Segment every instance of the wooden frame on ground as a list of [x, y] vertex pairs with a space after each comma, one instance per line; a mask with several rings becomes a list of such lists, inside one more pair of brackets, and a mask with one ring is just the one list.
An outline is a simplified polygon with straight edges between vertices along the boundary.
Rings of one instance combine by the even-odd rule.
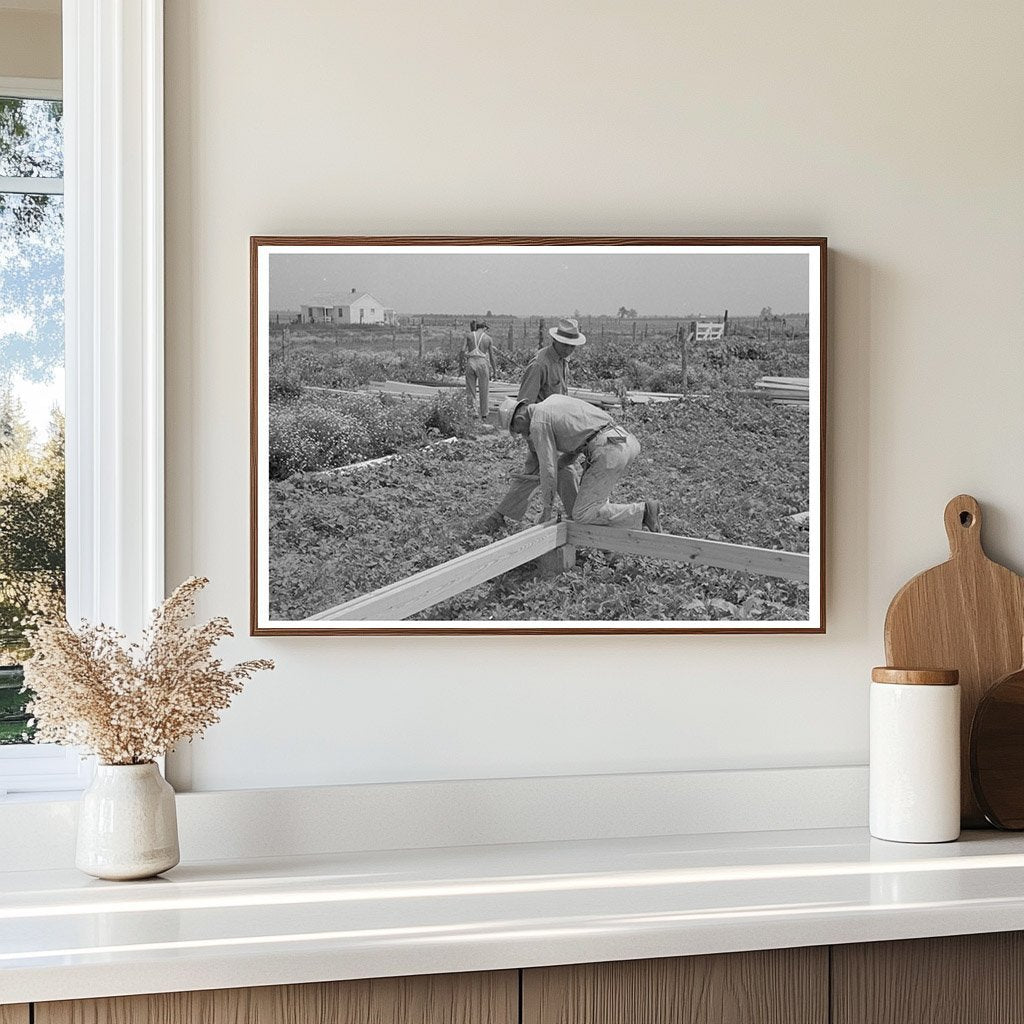
[[[251, 631], [253, 635], [508, 633], [803, 633], [822, 633], [825, 629], [825, 573], [824, 538], [827, 246], [824, 238], [442, 237], [274, 237], [252, 237], [250, 249], [251, 287]], [[651, 257], [652, 265], [668, 254], [721, 258], [725, 268], [729, 258], [786, 256], [802, 258], [805, 308], [795, 302], [783, 307], [790, 319], [767, 306], [755, 307], [751, 289], [744, 292], [730, 279], [717, 295], [736, 297], [709, 319], [707, 302], [686, 304], [685, 290], [696, 291], [685, 274], [680, 276], [678, 304], [642, 317], [622, 306], [616, 318], [632, 327], [625, 341], [645, 345], [653, 322], [653, 338], [676, 345], [676, 375], [682, 384], [667, 389], [661, 381], [629, 387], [596, 373], [586, 388], [570, 388], [570, 395], [609, 411], [617, 418], [633, 406], [665, 408], [661, 403], [706, 398], [694, 382], [708, 383], [700, 376], [708, 345], [723, 349], [715, 358], [744, 359], [762, 358], [755, 349], [795, 340], [807, 368], [805, 377], [786, 377], [796, 368], [774, 369], [765, 361], [758, 377], [729, 376], [730, 397], [740, 406], [779, 407], [790, 429], [801, 431], [798, 409], [808, 413], [803, 498], [797, 493], [781, 516], [777, 500], [770, 513], [776, 519], [807, 530], [803, 551], [790, 534], [721, 527], [710, 521], [705, 536], [689, 537], [565, 521], [530, 527], [491, 543], [451, 558], [400, 579], [361, 594], [349, 584], [333, 603], [322, 598], [299, 614], [282, 615], [271, 610], [269, 423], [272, 321], [284, 334], [275, 347], [287, 371], [289, 326], [296, 335], [332, 332], [335, 351], [346, 332], [364, 328], [362, 309], [356, 321], [355, 306], [364, 305], [375, 329], [389, 335], [392, 345], [411, 322], [411, 357], [424, 358], [424, 316], [451, 315], [452, 305], [433, 307], [394, 300], [394, 282], [389, 293], [375, 281], [357, 280], [359, 286], [339, 297], [312, 296], [271, 305], [270, 257], [336, 256], [340, 259], [369, 256], [386, 261], [389, 256], [423, 257], [454, 254], [485, 257], [511, 255], [518, 257], [563, 255], [567, 263], [583, 255], [610, 257]], [[720, 599], [715, 614], [688, 620], [604, 620], [528, 621], [520, 619], [453, 620], [424, 616], [432, 607], [535, 560], [542, 574], [572, 570], [578, 548], [622, 555], [683, 565], [726, 569], [752, 580], [734, 592], [759, 593], [759, 578], [806, 585], [806, 619], [792, 614], [770, 619], [762, 610], [765, 602]], [[371, 390], [389, 402], [399, 395], [412, 402], [453, 396], [461, 386], [455, 379], [432, 383], [398, 375], [394, 381], [385, 372], [367, 385], [293, 379], [288, 384], [315, 401], [343, 401]], [[512, 349], [514, 339], [539, 347], [556, 321], [553, 309], [524, 301], [523, 310], [532, 308], [547, 316], [520, 317], [494, 316], [482, 304], [479, 315], [502, 321], [494, 337]], [[366, 473], [366, 467], [393, 468], [402, 464], [402, 455], [381, 454], [379, 447], [346, 465], [309, 465], [288, 477], [299, 482], [352, 479], [352, 469]], [[519, 387], [512, 374], [493, 388], [489, 408], [492, 417], [499, 402]], [[606, 320], [617, 314], [583, 315], [593, 340], [604, 337]], [[778, 536], [789, 537], [779, 549], [730, 542], [729, 538], [776, 542]], [[450, 337], [464, 329], [457, 314], [451, 317]], [[699, 517], [675, 523], [693, 528], [705, 525]], [[745, 328], [752, 341], [750, 354], [741, 351]], [[770, 274], [765, 275], [763, 293], [771, 294]], [[446, 436], [437, 450], [455, 449]], [[570, 291], [561, 301], [569, 308], [574, 293]], [[801, 333], [795, 333], [793, 313], [798, 314]], [[462, 317], [468, 330], [471, 305]], [[299, 313], [281, 313], [295, 306]]]

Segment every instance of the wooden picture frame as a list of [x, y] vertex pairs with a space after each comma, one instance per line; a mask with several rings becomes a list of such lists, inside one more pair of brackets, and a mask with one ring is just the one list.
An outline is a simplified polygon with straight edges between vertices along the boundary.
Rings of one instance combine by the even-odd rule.
[[[825, 484], [827, 239], [819, 237], [324, 237], [255, 236], [250, 239], [250, 586], [252, 635], [643, 633], [814, 634], [825, 632]], [[613, 494], [632, 498], [649, 526], [644, 500], [666, 491], [665, 520], [703, 525], [701, 530], [654, 533], [562, 517], [535, 525], [502, 518], [498, 537], [474, 532], [500, 495], [499, 476], [527, 480], [509, 436], [496, 425], [495, 405], [517, 394], [524, 365], [549, 335], [557, 340], [575, 322], [592, 346], [572, 349], [568, 396], [621, 422], [607, 431], [637, 430], [645, 493], [626, 474]], [[453, 369], [464, 348], [474, 360], [486, 347], [509, 380], [471, 391]], [[526, 618], [534, 607], [570, 609], [566, 618]], [[471, 398], [487, 419], [464, 421], [460, 403]], [[650, 311], [610, 307], [633, 293]], [[758, 458], [780, 480], [757, 477]], [[573, 472], [594, 465], [590, 447]], [[469, 320], [491, 323], [470, 334]], [[779, 367], [806, 371], [790, 374], [766, 372]], [[599, 305], [613, 281], [616, 296]]]

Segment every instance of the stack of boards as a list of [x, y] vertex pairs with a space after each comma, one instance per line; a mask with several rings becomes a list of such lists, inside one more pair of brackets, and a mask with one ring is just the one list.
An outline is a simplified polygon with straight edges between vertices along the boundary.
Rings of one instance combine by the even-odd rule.
[[761, 398], [783, 406], [799, 406], [808, 407], [809, 399], [809, 378], [798, 378], [765, 376], [755, 382], [753, 391], [744, 392], [749, 396]]

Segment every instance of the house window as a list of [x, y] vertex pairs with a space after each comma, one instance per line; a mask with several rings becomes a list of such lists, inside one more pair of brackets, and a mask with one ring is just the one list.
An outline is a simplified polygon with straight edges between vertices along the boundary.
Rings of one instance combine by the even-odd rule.
[[[31, 651], [31, 639], [25, 619], [41, 606], [63, 606], [65, 585], [64, 440], [64, 226], [62, 101], [52, 98], [5, 95], [0, 90], [0, 748], [14, 748], [32, 740], [32, 728], [25, 706], [20, 663]], [[1, 750], [9, 762], [16, 750]]]

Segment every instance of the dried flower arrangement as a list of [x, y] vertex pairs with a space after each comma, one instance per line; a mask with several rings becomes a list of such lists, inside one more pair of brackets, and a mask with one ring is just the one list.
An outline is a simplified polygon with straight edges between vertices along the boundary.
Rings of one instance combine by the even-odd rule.
[[185, 738], [197, 736], [214, 723], [253, 672], [274, 668], [272, 660], [249, 660], [227, 669], [212, 653], [217, 642], [234, 634], [226, 618], [218, 617], [203, 625], [189, 626], [197, 595], [209, 581], [195, 576], [183, 582], [155, 612], [140, 644], [127, 644], [126, 636], [108, 626], [84, 623], [75, 631], [63, 617], [38, 620], [32, 640], [34, 654], [25, 664], [25, 688], [34, 694], [28, 708], [37, 720], [36, 741], [87, 748], [107, 765], [147, 764]]

